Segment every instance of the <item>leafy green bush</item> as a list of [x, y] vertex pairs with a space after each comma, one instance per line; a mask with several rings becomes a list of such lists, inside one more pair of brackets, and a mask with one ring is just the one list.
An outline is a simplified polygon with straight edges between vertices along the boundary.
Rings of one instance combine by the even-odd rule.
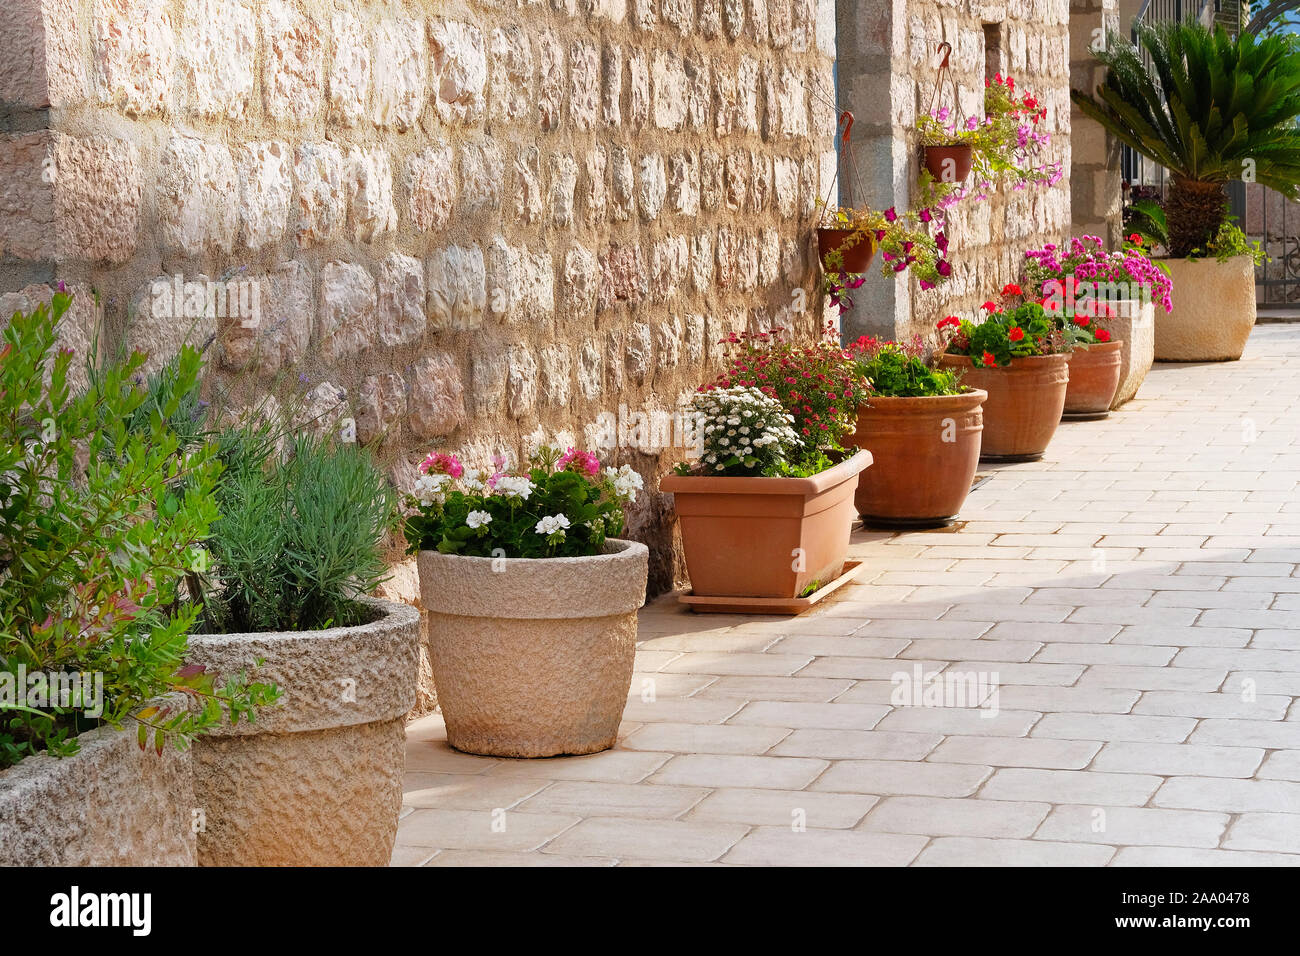
[[214, 489], [220, 515], [213, 523], [207, 545], [212, 560], [205, 576], [202, 629], [222, 633], [305, 630], [365, 623], [369, 612], [355, 599], [370, 592], [385, 579], [384, 539], [397, 523], [396, 494], [365, 451], [355, 445], [304, 436], [286, 440], [288, 454], [276, 451], [280, 440], [271, 424], [244, 424], [218, 432], [217, 441], [226, 470]]
[[859, 372], [869, 382], [871, 394], [887, 397], [928, 397], [960, 394], [966, 390], [960, 383], [960, 371], [953, 369], [932, 367], [926, 360], [924, 346], [917, 337], [913, 343], [880, 342], [870, 336], [863, 336], [850, 346], [857, 357]]
[[[1070, 352], [1082, 339], [1079, 327], [1069, 323], [1059, 323], [1037, 302], [1027, 302], [1014, 307], [1008, 312], [991, 300], [982, 306], [989, 313], [979, 324], [950, 315], [936, 325], [944, 339], [947, 354], [970, 356], [974, 367], [1006, 367], [1015, 358]], [[1013, 294], [1004, 290], [1004, 299], [1020, 295], [1019, 287], [1009, 286], [1017, 291]]]
[[[128, 717], [135, 717], [142, 747], [150, 735], [159, 752], [168, 738], [179, 747], [229, 714], [232, 722], [276, 698], [275, 688], [232, 675], [221, 688], [201, 667], [183, 666], [188, 632], [198, 611], [183, 600], [182, 582], [202, 560], [201, 544], [216, 517], [213, 489], [220, 467], [210, 446], [185, 447], [167, 421], [179, 412], [179, 396], [192, 392], [201, 365], [199, 353], [185, 349], [151, 406], [151, 394], [134, 382], [144, 357], [138, 354], [93, 376], [87, 393], [73, 396], [67, 380], [73, 353], [54, 349], [56, 323], [70, 306], [70, 297], [61, 293], [29, 314], [16, 313], [3, 333], [0, 351], [0, 690], [0, 768], [42, 751], [63, 757], [78, 751], [77, 734], [105, 722], [119, 729]], [[171, 691], [184, 691], [195, 701], [190, 708], [145, 703]]]

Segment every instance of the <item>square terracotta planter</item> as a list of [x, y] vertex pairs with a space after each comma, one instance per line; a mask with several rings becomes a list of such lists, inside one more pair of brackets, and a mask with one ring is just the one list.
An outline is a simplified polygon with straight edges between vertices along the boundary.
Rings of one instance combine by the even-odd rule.
[[811, 585], [824, 586], [842, 576], [856, 510], [854, 500], [860, 473], [873, 463], [871, 454], [863, 449], [828, 470], [808, 478], [667, 476], [660, 480], [660, 491], [673, 492], [694, 596], [797, 599]]

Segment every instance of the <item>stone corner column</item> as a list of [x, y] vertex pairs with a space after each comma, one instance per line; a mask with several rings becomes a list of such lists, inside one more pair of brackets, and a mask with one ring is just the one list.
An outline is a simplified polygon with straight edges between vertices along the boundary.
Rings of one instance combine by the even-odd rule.
[[[1122, 240], [1122, 215], [1120, 142], [1071, 104], [1071, 157], [1070, 166], [1072, 231], [1075, 235], [1092, 234], [1099, 235], [1108, 246], [1117, 247]], [[1119, 0], [1070, 0], [1070, 83], [1072, 88], [1093, 92], [1104, 78], [1105, 69], [1093, 55], [1092, 46], [1096, 39], [1119, 29]]]

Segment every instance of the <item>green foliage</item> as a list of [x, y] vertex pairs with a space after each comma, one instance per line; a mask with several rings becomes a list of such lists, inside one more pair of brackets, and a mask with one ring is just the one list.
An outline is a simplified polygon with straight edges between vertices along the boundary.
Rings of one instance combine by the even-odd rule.
[[[0, 350], [0, 680], [18, 685], [17, 674], [95, 675], [102, 680], [102, 713], [90, 694], [55, 696], [38, 705], [0, 699], [0, 767], [43, 751], [62, 757], [78, 751], [77, 734], [104, 721], [119, 729], [129, 716], [138, 721], [142, 745], [150, 738], [159, 750], [168, 739], [179, 747], [229, 714], [233, 721], [275, 698], [275, 688], [233, 676], [221, 687], [200, 667], [182, 667], [196, 608], [185, 605], [182, 586], [203, 554], [200, 545], [217, 516], [213, 490], [220, 468], [211, 445], [186, 448], [168, 422], [180, 411], [180, 397], [193, 391], [201, 365], [199, 353], [185, 348], [156, 392], [135, 384], [144, 357], [137, 354], [94, 375], [86, 393], [73, 395], [67, 379], [73, 353], [54, 349], [56, 324], [71, 302], [61, 293], [28, 315], [16, 313], [4, 333]], [[190, 696], [190, 707], [144, 704], [173, 690]]]
[[355, 599], [373, 590], [387, 575], [382, 543], [397, 521], [396, 495], [366, 452], [355, 445], [303, 436], [290, 440], [287, 455], [276, 451], [276, 436], [267, 424], [246, 424], [221, 431], [217, 443], [227, 468], [215, 490], [221, 516], [214, 521], [207, 545], [212, 559], [207, 573], [203, 629], [223, 633], [307, 630], [364, 623], [367, 611]]
[[1163, 205], [1152, 199], [1138, 199], [1124, 209], [1124, 232], [1131, 243], [1133, 235], [1139, 236], [1140, 242], [1136, 244], [1148, 251], [1159, 245], [1168, 249], [1169, 241], [1167, 217]]
[[1231, 222], [1225, 222], [1220, 226], [1219, 230], [1203, 249], [1196, 249], [1187, 257], [1193, 259], [1212, 256], [1220, 263], [1239, 256], [1250, 256], [1257, 267], [1269, 259], [1259, 242], [1250, 240], [1240, 228]]
[[871, 394], [887, 397], [928, 397], [960, 394], [966, 390], [960, 383], [959, 370], [933, 367], [925, 359], [923, 349], [917, 345], [906, 346], [893, 342], [880, 343], [865, 335], [854, 344], [853, 349], [858, 356], [858, 372], [869, 382]]
[[[975, 367], [1006, 367], [1014, 358], [1070, 352], [1080, 340], [1080, 333], [1073, 325], [1058, 323], [1039, 303], [1027, 302], [1017, 306], [1008, 312], [994, 307], [981, 323], [949, 317], [941, 321], [938, 326], [946, 341], [946, 351], [950, 354], [970, 356]], [[986, 309], [994, 303], [985, 303]]]

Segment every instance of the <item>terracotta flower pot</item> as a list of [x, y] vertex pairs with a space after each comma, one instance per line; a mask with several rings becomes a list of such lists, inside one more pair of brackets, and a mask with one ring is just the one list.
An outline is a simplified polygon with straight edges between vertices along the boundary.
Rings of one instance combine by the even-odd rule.
[[187, 660], [220, 675], [252, 670], [261, 658], [256, 679], [275, 682], [283, 692], [280, 705], [261, 709], [255, 722], [224, 723], [196, 740], [193, 749], [195, 806], [204, 809], [204, 827], [198, 835], [198, 861], [200, 866], [387, 866], [391, 858], [401, 806], [405, 755], [405, 716], [414, 703], [418, 675], [419, 611], [404, 603], [363, 599], [376, 612], [374, 620], [360, 625], [309, 631], [190, 635]]
[[[871, 235], [859, 233], [852, 245], [846, 245], [850, 237], [854, 235], [855, 230], [846, 228], [830, 228], [818, 227], [817, 233], [819, 256], [825, 270], [829, 272], [842, 272], [852, 274], [861, 274], [867, 271], [876, 251], [876, 243]], [[827, 257], [832, 251], [842, 250], [843, 258], [843, 267], [835, 267], [827, 265]]]
[[935, 527], [947, 524], [957, 515], [969, 492], [979, 460], [983, 422], [981, 406], [988, 396], [983, 390], [973, 389], [960, 395], [921, 397], [873, 397], [858, 409], [856, 432], [851, 437], [852, 444], [870, 451], [875, 465], [861, 474], [855, 497], [856, 510], [868, 525], [883, 527]]
[[1238, 256], [1221, 263], [1213, 259], [1163, 259], [1173, 283], [1173, 310], [1169, 313], [1158, 312], [1155, 321], [1155, 360], [1189, 362], [1236, 360], [1240, 358], [1256, 321], [1255, 267], [1251, 256]]
[[925, 167], [938, 182], [961, 183], [967, 179], [973, 166], [973, 148], [969, 145], [953, 145], [949, 146], [924, 146], [924, 159]]
[[976, 368], [968, 356], [944, 354], [940, 357], [940, 365], [962, 369], [962, 384], [987, 391], [988, 396], [983, 405], [984, 429], [982, 439], [981, 460], [1010, 462], [1036, 460], [1041, 458], [1057, 429], [1064, 406], [1068, 380], [1068, 368], [1065, 354], [1014, 358], [1009, 366]]
[[662, 477], [659, 490], [673, 493], [680, 523], [687, 568], [695, 596], [711, 597], [796, 598], [812, 583], [826, 584], [841, 576], [855, 513], [853, 498], [861, 472], [872, 463], [872, 455], [860, 450], [845, 461], [809, 478], [677, 476]]
[[1063, 417], [1067, 420], [1095, 420], [1107, 417], [1120, 381], [1123, 341], [1113, 340], [1108, 342], [1080, 346], [1067, 355], [1069, 374]]
[[430, 664], [451, 747], [467, 752], [502, 757], [542, 757], [599, 752], [614, 745], [633, 674], [638, 610], [645, 601], [649, 551], [642, 543], [608, 538], [606, 552], [595, 556], [541, 559], [468, 557], [421, 550], [418, 561], [422, 602], [428, 613]]

